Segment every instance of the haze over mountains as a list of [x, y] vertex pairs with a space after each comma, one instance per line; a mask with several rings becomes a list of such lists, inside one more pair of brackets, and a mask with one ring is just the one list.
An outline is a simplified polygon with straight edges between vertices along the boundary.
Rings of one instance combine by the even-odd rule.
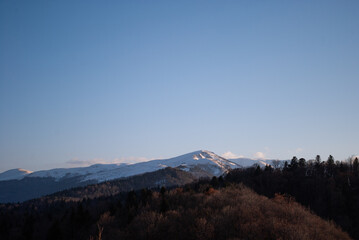
[[[141, 174], [153, 172], [170, 167], [178, 170], [187, 172], [195, 178], [206, 177], [219, 176], [227, 172], [232, 169], [246, 167], [256, 164], [264, 166], [272, 163], [272, 160], [255, 160], [246, 158], [232, 159], [228, 160], [212, 152], [205, 150], [201, 150], [168, 159], [155, 160], [133, 164], [96, 164], [88, 167], [74, 168], [62, 168], [32, 172], [27, 170], [19, 169], [13, 169], [0, 174], [0, 202], [15, 201], [22, 201], [67, 189], [117, 179], [123, 179]], [[161, 179], [157, 179], [156, 182], [161, 182]]]

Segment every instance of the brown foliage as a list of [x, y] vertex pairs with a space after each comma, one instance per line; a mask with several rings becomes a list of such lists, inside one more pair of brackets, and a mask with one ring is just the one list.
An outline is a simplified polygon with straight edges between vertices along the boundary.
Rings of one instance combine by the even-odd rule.
[[[130, 224], [127, 236], [132, 239], [294, 239], [323, 239], [327, 240], [334, 239], [350, 239], [348, 235], [342, 231], [332, 223], [325, 221], [312, 213], [294, 201], [294, 199], [284, 195], [277, 195], [272, 199], [256, 194], [251, 190], [241, 185], [237, 185], [219, 190], [209, 190], [202, 193], [192, 193], [175, 190], [169, 192], [167, 196], [171, 209], [164, 213], [160, 213], [155, 209], [149, 205]], [[153, 206], [157, 206], [156, 201], [160, 201], [160, 197], [154, 199]]]

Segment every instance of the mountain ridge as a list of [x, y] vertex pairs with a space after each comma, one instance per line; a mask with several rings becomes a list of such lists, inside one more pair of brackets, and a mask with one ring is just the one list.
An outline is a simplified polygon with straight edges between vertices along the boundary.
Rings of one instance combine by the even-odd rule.
[[[191, 175], [194, 179], [205, 178], [224, 175], [233, 169], [248, 167], [254, 164], [265, 166], [271, 162], [266, 163], [265, 160], [252, 160], [234, 159], [228, 160], [210, 151], [204, 150], [200, 150], [167, 159], [161, 159], [131, 164], [95, 164], [88, 167], [72, 168], [59, 168], [34, 172], [18, 169], [10, 170], [0, 174], [0, 184], [0, 202], [12, 202], [23, 201], [39, 197], [75, 187], [80, 187], [120, 179], [126, 181], [128, 178], [145, 174], [149, 182], [155, 183], [154, 179], [158, 177], [157, 171], [169, 168], [186, 172], [178, 176], [184, 176]], [[183, 179], [185, 178], [179, 177], [176, 183], [189, 183]], [[132, 184], [135, 189], [135, 184]]]
[[[222, 174], [233, 168], [244, 167], [249, 167], [256, 163], [261, 166], [272, 165], [273, 160], [267, 159], [257, 159], [243, 158], [227, 159], [207, 150], [200, 150], [167, 159], [157, 159], [149, 161], [130, 164], [125, 163], [113, 164], [94, 164], [86, 167], [64, 168], [57, 168], [46, 170], [34, 171], [24, 170], [19, 168], [8, 170], [0, 174], [0, 181], [13, 180], [20, 180], [26, 177], [50, 177], [56, 179], [57, 181], [63, 178], [79, 177], [83, 177], [83, 181], [91, 180], [104, 181], [123, 177], [127, 177], [135, 175], [158, 170], [167, 167], [178, 167], [186, 171], [194, 171], [194, 166], [199, 165], [211, 172], [212, 174], [217, 176]], [[210, 169], [208, 169], [208, 164], [210, 164]], [[207, 168], [203, 166], [207, 164]]]
[[[4, 176], [4, 180], [20, 180], [26, 177], [51, 177], [58, 181], [64, 178], [83, 177], [83, 181], [96, 180], [100, 182], [119, 178], [131, 176], [148, 172], [152, 172], [167, 167], [180, 167], [182, 170], [191, 172], [194, 166], [201, 166], [214, 175], [220, 175], [233, 168], [240, 167], [239, 165], [216, 154], [210, 151], [204, 150], [200, 150], [167, 159], [160, 159], [130, 164], [120, 163], [122, 164], [95, 164], [87, 167], [65, 168], [59, 168], [29, 172], [25, 173], [20, 176], [15, 174], [12, 177], [10, 173], [15, 173], [15, 170], [9, 170], [3, 173], [0, 173], [0, 180], [6, 173], [6, 179]], [[210, 167], [204, 167], [209, 164]]]

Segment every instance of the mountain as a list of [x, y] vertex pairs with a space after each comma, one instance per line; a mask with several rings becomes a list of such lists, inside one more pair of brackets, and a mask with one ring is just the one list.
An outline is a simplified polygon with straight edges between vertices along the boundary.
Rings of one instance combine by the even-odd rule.
[[[183, 171], [191, 175], [193, 179], [197, 179], [201, 177], [210, 177], [223, 175], [232, 169], [252, 166], [257, 163], [259, 166], [272, 165], [274, 160], [256, 160], [245, 158], [231, 159], [229, 160], [219, 156], [212, 152], [205, 150], [200, 150], [172, 158], [166, 159], [155, 160], [133, 164], [96, 164], [88, 167], [70, 168], [61, 168], [31, 172], [31, 171], [20, 169], [15, 169], [4, 172], [0, 174], [0, 203], [5, 202], [13, 202], [22, 201], [54, 193], [60, 191], [76, 187], [81, 187], [89, 185], [117, 179], [126, 179], [130, 177], [148, 173], [152, 173], [161, 169], [172, 168]], [[129, 184], [126, 190], [136, 188], [135, 184]], [[176, 183], [188, 183], [182, 177]], [[153, 176], [152, 180], [146, 175], [149, 182], [154, 183], [156, 178]], [[159, 184], [151, 184], [155, 186]]]
[[0, 173], [0, 181], [11, 180], [18, 179], [18, 180], [23, 178], [28, 175], [32, 173], [32, 171], [27, 170], [18, 168], [16, 169], [14, 169], [6, 171], [2, 173]]
[[230, 161], [239, 165], [243, 167], [250, 167], [256, 164], [257, 165], [258, 165], [261, 167], [266, 167], [264, 166], [269, 165], [273, 166], [278, 165], [278, 167], [280, 167], [285, 163], [283, 162], [288, 161], [290, 160], [285, 160], [267, 159], [260, 159], [242, 158], [237, 158], [235, 159], [229, 159]]
[[[94, 181], [101, 182], [140, 174], [148, 172], [152, 172], [158, 170], [168, 167], [177, 168], [191, 173], [198, 177], [209, 176], [219, 176], [231, 169], [239, 167], [239, 165], [222, 157], [219, 156], [212, 152], [204, 150], [200, 150], [169, 159], [165, 159], [155, 160], [133, 164], [96, 164], [88, 167], [74, 168], [60, 168], [33, 172], [29, 174], [21, 176], [14, 176], [14, 178], [9, 177], [3, 180], [11, 180], [15, 179], [19, 180], [25, 177], [40, 178], [52, 178], [58, 181], [68, 178], [72, 178], [79, 177], [83, 181]], [[12, 172], [16, 170], [8, 170]]]
[[80, 177], [67, 178], [57, 181], [53, 178], [47, 177], [39, 178], [41, 177], [26, 177], [20, 180], [14, 180], [0, 181], [0, 203], [15, 202], [20, 202], [46, 195], [56, 192], [75, 187], [79, 187], [88, 185], [96, 183], [96, 181], [92, 181], [82, 182]]
[[[111, 194], [114, 186], [103, 183], [99, 186], [93, 185], [94, 191], [109, 192], [109, 195], [96, 198], [88, 197], [88, 187], [78, 190], [80, 202], [67, 195], [71, 190], [62, 193], [36, 199], [19, 204], [0, 204], [0, 239], [4, 240], [19, 239], [74, 239], [78, 240], [99, 239], [107, 240], [114, 239], [167, 239], [289, 239], [347, 240], [352, 239], [331, 220], [323, 220], [306, 207], [300, 205], [289, 195], [276, 194], [270, 198], [259, 195], [242, 184], [236, 184], [227, 181], [225, 176], [221, 181], [203, 180], [178, 188], [167, 188], [125, 192]], [[160, 176], [179, 173], [189, 173], [171, 168], [167, 168], [158, 171]], [[141, 181], [146, 182], [147, 178]]]
[[71, 201], [81, 201], [85, 198], [90, 199], [101, 197], [105, 197], [112, 196], [118, 194], [122, 192], [127, 192], [132, 190], [136, 191], [141, 189], [165, 187], [181, 186], [186, 184], [191, 183], [197, 179], [194, 175], [188, 172], [174, 168], [169, 167], [155, 171], [137, 175], [126, 178], [118, 179], [95, 184], [89, 185], [82, 187], [74, 188], [62, 191], [61, 191], [42, 198], [52, 201], [60, 200]]
[[155, 160], [133, 164], [96, 164], [88, 167], [76, 168], [61, 168], [48, 170], [38, 171], [21, 176], [14, 174], [9, 174], [5, 181], [0, 181], [0, 202], [9, 202], [23, 201], [71, 188], [117, 179], [122, 179], [141, 174], [153, 172], [170, 167], [189, 173], [195, 178], [206, 177], [219, 176], [227, 172], [231, 169], [242, 167], [235, 163], [217, 155], [211, 151], [201, 150], [168, 159]]

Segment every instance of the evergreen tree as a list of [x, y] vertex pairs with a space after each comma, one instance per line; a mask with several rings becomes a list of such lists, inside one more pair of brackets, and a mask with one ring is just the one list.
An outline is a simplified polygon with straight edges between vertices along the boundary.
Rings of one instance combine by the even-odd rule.
[[331, 154], [328, 158], [328, 159], [326, 163], [326, 167], [327, 173], [329, 176], [333, 176], [334, 169], [335, 167], [335, 163], [334, 159], [332, 155]]
[[353, 162], [353, 172], [355, 176], [358, 176], [359, 166], [359, 161], [357, 157], [356, 157], [354, 161]]
[[217, 188], [219, 186], [219, 182], [217, 177], [215, 176], [213, 176], [210, 183], [214, 188]]
[[283, 171], [287, 171], [288, 169], [288, 163], [289, 162], [285, 161], [283, 169]]
[[320, 165], [321, 161], [321, 159], [320, 155], [317, 155], [315, 159], [315, 163], [316, 165]]
[[28, 215], [25, 217], [25, 221], [22, 229], [22, 233], [24, 237], [24, 238], [29, 240], [33, 239], [34, 225], [34, 219], [32, 215]]
[[131, 190], [133, 191], [128, 192], [126, 202], [126, 207], [128, 208], [135, 207], [137, 210], [138, 204], [137, 200], [137, 196], [135, 192], [136, 191]]
[[320, 155], [317, 155], [315, 159], [314, 168], [315, 166], [315, 171], [317, 175], [322, 174], [321, 162], [321, 158]]
[[298, 168], [298, 160], [296, 156], [294, 156], [291, 161], [290, 165], [289, 166], [291, 170], [294, 170]]
[[266, 165], [264, 171], [267, 172], [272, 172], [273, 170], [272, 166], [270, 165]]
[[165, 187], [163, 185], [160, 190], [161, 195], [163, 196], [166, 192], [167, 191]]
[[260, 175], [262, 171], [259, 165], [258, 164], [255, 170], [255, 174], [256, 176]]
[[300, 158], [298, 164], [300, 168], [302, 168], [306, 167], [306, 160], [304, 158]]
[[61, 240], [62, 238], [62, 233], [60, 227], [59, 221], [57, 220], [56, 220], [49, 229], [47, 235], [47, 239], [52, 240]]
[[333, 167], [335, 160], [334, 162], [334, 158], [331, 154], [328, 158], [327, 163], [327, 165], [332, 165]]

